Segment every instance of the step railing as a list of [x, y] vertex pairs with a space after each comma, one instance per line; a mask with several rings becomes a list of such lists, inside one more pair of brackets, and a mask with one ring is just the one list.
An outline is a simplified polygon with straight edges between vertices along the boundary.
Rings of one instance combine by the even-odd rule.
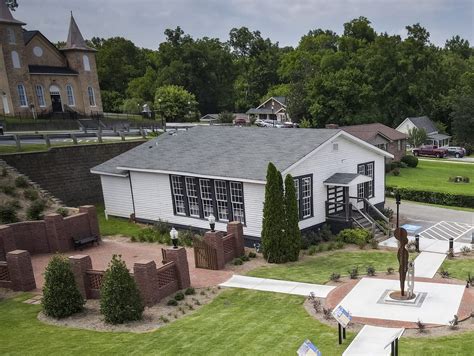
[[[391, 234], [390, 226], [386, 226], [380, 224], [377, 220], [373, 219], [367, 211], [367, 206], [373, 208], [378, 214], [383, 216], [382, 220], [388, 225], [389, 225], [389, 219], [387, 218], [374, 206], [365, 198], [355, 197], [348, 197], [351, 199], [356, 200], [356, 204], [351, 204], [354, 209], [366, 220], [371, 224], [372, 230], [372, 234], [375, 235], [376, 228], [383, 232], [389, 238]], [[365, 202], [364, 203], [364, 208], [363, 210], [359, 208], [357, 203], [361, 201]], [[353, 216], [352, 220], [356, 222], [356, 224], [364, 228]]]

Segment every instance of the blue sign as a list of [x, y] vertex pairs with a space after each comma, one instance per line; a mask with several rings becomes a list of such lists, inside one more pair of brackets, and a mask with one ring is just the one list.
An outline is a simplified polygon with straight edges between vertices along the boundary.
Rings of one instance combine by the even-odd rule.
[[348, 311], [346, 310], [341, 306], [338, 307], [338, 308], [334, 310], [332, 314], [336, 321], [340, 324], [345, 328], [349, 323], [351, 321], [352, 317]]
[[421, 227], [422, 226], [407, 224], [405, 224], [400, 227], [404, 228], [408, 232], [413, 233], [420, 229]]
[[315, 345], [308, 339], [306, 339], [297, 351], [298, 356], [319, 356], [323, 355], [321, 353]]

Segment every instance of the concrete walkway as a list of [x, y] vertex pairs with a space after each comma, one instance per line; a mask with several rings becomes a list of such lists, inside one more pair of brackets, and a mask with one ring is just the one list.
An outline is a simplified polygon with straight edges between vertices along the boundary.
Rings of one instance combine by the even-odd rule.
[[[446, 240], [439, 240], [420, 237], [420, 251], [438, 253], [442, 254], [446, 254], [449, 248], [449, 242]], [[379, 243], [379, 246], [387, 247], [398, 248], [398, 241], [393, 237], [390, 238]], [[459, 242], [454, 242], [453, 249], [455, 253], [460, 253], [463, 247], [467, 247], [471, 248], [471, 244]], [[409, 241], [415, 241], [415, 236], [408, 236]]]
[[304, 296], [308, 296], [312, 292], [317, 297], [324, 298], [336, 287], [330, 286], [313, 284], [296, 282], [279, 280], [260, 278], [237, 275], [235, 275], [225, 282], [220, 284], [220, 286], [256, 290], [263, 291], [267, 291]]
[[415, 277], [433, 278], [446, 257], [446, 254], [442, 253], [422, 252], [415, 260]]
[[342, 355], [344, 356], [357, 355], [371, 356], [372, 355], [390, 355], [391, 351], [391, 344], [396, 338], [400, 338], [404, 331], [404, 328], [388, 328], [365, 325], [357, 335]]

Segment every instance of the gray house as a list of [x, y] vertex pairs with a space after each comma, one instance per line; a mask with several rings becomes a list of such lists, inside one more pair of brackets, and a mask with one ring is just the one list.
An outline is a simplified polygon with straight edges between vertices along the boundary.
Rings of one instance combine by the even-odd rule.
[[289, 116], [287, 112], [287, 98], [283, 96], [278, 96], [276, 97], [271, 97], [265, 101], [256, 108], [249, 109], [246, 113], [249, 118], [257, 118], [263, 120], [276, 120], [282, 122], [291, 122], [291, 118]]
[[216, 217], [216, 229], [225, 230], [228, 221], [242, 221], [247, 239], [259, 240], [261, 232], [267, 168], [269, 162], [273, 162], [283, 175], [292, 174], [297, 192], [300, 221], [300, 229], [313, 229], [326, 222], [337, 225], [365, 224], [362, 220], [371, 217], [360, 212], [369, 206], [373, 209], [384, 207], [385, 177], [384, 168], [385, 158], [394, 156], [342, 130], [326, 129], [270, 130], [248, 127], [222, 126], [198, 126], [185, 131], [162, 135], [91, 169], [92, 173], [100, 175], [103, 192], [106, 214], [127, 218], [133, 213], [137, 220], [145, 222], [167, 221], [175, 226], [192, 227], [198, 229], [208, 229], [207, 219], [211, 213]]
[[426, 116], [420, 117], [409, 117], [404, 120], [396, 129], [398, 131], [409, 135], [409, 131], [415, 127], [419, 129], [423, 129], [426, 131], [428, 138], [426, 143], [440, 147], [449, 146], [451, 136], [445, 134], [439, 133], [437, 128], [434, 122]]

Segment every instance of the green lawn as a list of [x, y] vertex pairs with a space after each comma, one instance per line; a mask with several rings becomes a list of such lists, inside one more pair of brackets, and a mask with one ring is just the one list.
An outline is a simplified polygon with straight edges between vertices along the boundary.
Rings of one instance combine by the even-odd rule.
[[474, 277], [474, 259], [465, 259], [456, 258], [452, 259], [446, 259], [442, 264], [441, 268], [449, 272], [451, 277], [462, 280], [467, 280], [468, 272]]
[[[53, 354], [82, 355], [102, 354], [211, 355], [236, 354], [243, 355], [294, 355], [299, 345], [307, 338], [313, 341], [325, 356], [340, 355], [354, 337], [354, 333], [348, 332], [348, 338], [341, 347], [337, 343], [337, 329], [324, 325], [308, 315], [302, 306], [305, 297], [267, 292], [233, 289], [224, 292], [211, 303], [205, 306], [194, 314], [172, 323], [154, 332], [140, 334], [99, 332], [55, 327], [43, 324], [36, 319], [41, 306], [22, 304], [28, 294], [0, 302], [0, 332], [2, 339], [0, 346], [0, 354], [7, 355]], [[354, 265], [365, 266], [368, 262], [382, 270], [396, 261], [395, 254], [372, 250], [354, 252], [338, 251], [326, 256], [312, 257], [310, 261], [259, 269], [258, 275], [317, 282], [327, 280], [327, 274], [337, 269], [342, 272]], [[474, 331], [447, 337], [401, 338], [400, 351], [402, 355], [469, 355], [474, 348]], [[300, 272], [305, 276], [300, 278]], [[458, 263], [463, 261], [453, 260]]]
[[[400, 176], [395, 176], [392, 174], [387, 174], [386, 179], [386, 185], [404, 188], [409, 188], [422, 191], [431, 191], [465, 195], [474, 195], [474, 164], [469, 163], [463, 164], [434, 161], [420, 161], [416, 168], [404, 168], [400, 169]], [[466, 176], [471, 179], [471, 183], [454, 183], [448, 181], [449, 177], [455, 176]]]
[[[329, 280], [329, 276], [334, 272], [343, 275], [348, 275], [348, 269], [354, 267], [358, 267], [359, 271], [359, 275], [365, 275], [367, 266], [372, 265], [377, 272], [386, 273], [388, 266], [398, 270], [398, 261], [395, 253], [382, 251], [370, 251], [356, 251], [352, 252], [340, 251], [335, 252], [325, 255], [312, 257], [305, 261], [272, 266], [264, 266], [249, 272], [248, 275], [256, 277], [289, 280], [303, 282], [320, 284], [325, 283]], [[414, 259], [414, 253], [409, 256]]]
[[134, 223], [129, 222], [127, 219], [108, 216], [108, 220], [105, 219], [104, 209], [104, 205], [96, 205], [97, 211], [100, 231], [102, 236], [120, 235], [119, 234], [130, 237], [137, 237], [138, 233], [143, 228], [139, 225]]

